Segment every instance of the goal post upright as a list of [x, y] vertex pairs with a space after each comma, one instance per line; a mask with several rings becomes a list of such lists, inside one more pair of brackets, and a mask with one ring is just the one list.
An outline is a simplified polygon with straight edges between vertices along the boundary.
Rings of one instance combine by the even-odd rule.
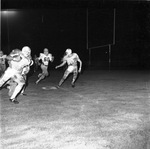
[[111, 44], [109, 44], [109, 72], [111, 68]]
[[88, 25], [89, 21], [88, 16], [89, 18], [89, 14], [88, 10], [89, 11], [87, 6], [86, 11], [86, 49], [88, 50], [88, 54], [89, 58], [88, 61], [89, 59], [88, 64], [90, 67], [91, 65], [91, 49], [89, 47], [89, 33], [88, 29], [89, 31]]

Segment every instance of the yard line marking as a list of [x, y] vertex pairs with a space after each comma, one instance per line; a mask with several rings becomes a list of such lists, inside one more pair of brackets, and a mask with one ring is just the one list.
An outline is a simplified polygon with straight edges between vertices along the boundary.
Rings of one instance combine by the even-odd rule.
[[76, 93], [68, 89], [63, 87], [59, 87], [59, 88], [54, 85], [52, 86], [43, 86], [42, 89], [44, 90], [48, 90], [46, 91], [50, 90], [54, 90], [59, 89], [64, 91], [69, 92], [73, 94], [78, 97], [84, 99], [82, 98], [86, 99], [82, 94]]

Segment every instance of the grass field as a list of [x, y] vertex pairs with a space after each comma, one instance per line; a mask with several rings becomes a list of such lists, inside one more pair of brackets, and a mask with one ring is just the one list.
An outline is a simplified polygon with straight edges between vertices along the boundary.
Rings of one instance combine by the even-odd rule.
[[52, 90], [42, 90], [41, 87], [56, 86], [63, 75], [63, 71], [52, 71], [50, 77], [45, 79], [36, 86], [35, 82], [37, 78], [37, 74], [35, 74], [29, 78], [29, 84], [26, 90], [27, 96], [19, 96], [18, 99], [20, 103], [16, 105], [10, 102], [7, 94], [9, 90], [5, 89], [1, 89], [1, 101], [0, 99], [1, 107], [0, 113], [1, 119], [1, 128], [0, 133], [1, 140], [0, 149], [150, 149], [150, 79], [149, 72], [143, 71], [96, 71], [84, 71], [79, 77], [76, 83], [76, 87], [72, 88], [70, 84], [71, 82], [72, 76], [69, 77], [60, 89]]

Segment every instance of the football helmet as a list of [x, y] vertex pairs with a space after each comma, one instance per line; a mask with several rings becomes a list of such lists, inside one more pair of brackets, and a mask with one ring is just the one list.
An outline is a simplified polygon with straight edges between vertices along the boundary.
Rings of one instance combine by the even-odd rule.
[[25, 57], [27, 57], [31, 55], [31, 50], [28, 46], [24, 46], [22, 49], [22, 52]]
[[3, 56], [3, 51], [0, 51], [0, 56]]
[[45, 55], [48, 55], [49, 54], [49, 50], [46, 48], [44, 48], [44, 51], [43, 51]]
[[72, 51], [69, 47], [68, 50], [67, 48], [65, 52], [66, 54], [67, 55], [73, 54], [72, 53]]

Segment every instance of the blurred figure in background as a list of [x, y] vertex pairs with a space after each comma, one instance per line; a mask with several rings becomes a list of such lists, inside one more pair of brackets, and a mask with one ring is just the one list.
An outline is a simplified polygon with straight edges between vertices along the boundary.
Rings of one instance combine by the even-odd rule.
[[34, 55], [34, 72], [37, 72], [38, 70], [39, 65], [39, 61], [37, 55]]
[[8, 56], [4, 55], [3, 51], [0, 51], [0, 76], [3, 74], [6, 69], [6, 57]]
[[53, 57], [51, 53], [49, 53], [49, 51], [46, 47], [43, 52], [44, 53], [40, 53], [40, 55], [38, 59], [39, 61], [42, 72], [42, 74], [41, 72], [38, 76], [38, 80], [36, 81], [36, 85], [37, 84], [42, 80], [49, 75], [48, 70], [48, 68], [49, 62], [53, 62], [54, 60], [54, 55]]

